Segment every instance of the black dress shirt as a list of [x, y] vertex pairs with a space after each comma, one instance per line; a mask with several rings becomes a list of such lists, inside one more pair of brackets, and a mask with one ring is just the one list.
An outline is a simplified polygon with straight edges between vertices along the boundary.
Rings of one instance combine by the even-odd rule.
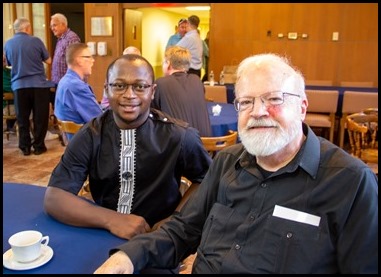
[[[193, 268], [193, 273], [322, 273], [326, 274], [343, 273], [378, 273], [378, 180], [369, 167], [327, 140], [316, 136], [311, 129], [304, 125], [304, 132], [307, 138], [298, 154], [289, 164], [265, 178], [258, 169], [255, 158], [246, 152], [241, 144], [233, 146], [222, 151], [217, 155], [200, 187], [181, 212], [157, 232], [136, 237], [119, 248], [128, 254], [137, 270], [146, 267], [173, 267], [181, 260], [197, 250], [197, 256]], [[273, 215], [276, 205], [320, 218], [319, 224], [315, 225], [282, 218]]]

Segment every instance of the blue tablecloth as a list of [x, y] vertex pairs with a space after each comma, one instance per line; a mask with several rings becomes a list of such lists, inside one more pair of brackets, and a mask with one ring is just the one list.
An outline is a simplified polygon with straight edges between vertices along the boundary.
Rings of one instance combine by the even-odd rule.
[[[233, 104], [220, 103], [214, 102], [207, 102], [207, 107], [212, 129], [212, 135], [216, 137], [217, 136], [222, 136], [226, 135], [229, 130], [233, 130], [236, 131], [237, 129], [238, 116], [237, 113], [234, 108]], [[218, 104], [222, 107], [221, 112], [219, 116], [214, 116], [212, 112], [212, 107]]]
[[3, 253], [9, 249], [8, 238], [13, 234], [20, 231], [30, 229], [37, 230], [50, 237], [49, 246], [53, 249], [54, 253], [53, 258], [47, 263], [39, 268], [20, 271], [10, 270], [3, 267], [3, 274], [75, 274], [92, 274], [108, 257], [108, 253], [109, 249], [121, 244], [126, 241], [113, 235], [106, 230], [87, 228], [74, 227], [60, 223], [43, 212], [43, 199], [46, 188], [32, 185], [14, 184], [3, 183]]

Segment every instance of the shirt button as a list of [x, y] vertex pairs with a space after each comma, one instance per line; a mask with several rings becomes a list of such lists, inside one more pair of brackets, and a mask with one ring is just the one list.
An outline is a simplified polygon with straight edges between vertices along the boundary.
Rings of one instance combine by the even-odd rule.
[[167, 122], [165, 121], [169, 120], [167, 118], [163, 118], [163, 121]]
[[238, 244], [236, 244], [235, 247], [236, 250], [238, 250], [242, 247]]
[[267, 184], [266, 183], [262, 183], [261, 186], [262, 188], [266, 188], [267, 186]]
[[294, 235], [291, 233], [287, 233], [286, 236], [288, 238], [290, 238]]

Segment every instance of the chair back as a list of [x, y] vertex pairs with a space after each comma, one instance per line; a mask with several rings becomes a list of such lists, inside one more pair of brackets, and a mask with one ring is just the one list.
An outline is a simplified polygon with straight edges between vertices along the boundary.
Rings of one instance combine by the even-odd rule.
[[58, 125], [61, 131], [66, 133], [73, 134], [74, 134], [80, 130], [83, 125], [84, 124], [79, 124], [72, 121], [65, 121], [57, 119]]
[[366, 114], [365, 112], [351, 114], [346, 117], [347, 129], [351, 150], [351, 154], [369, 164], [376, 164], [378, 168], [378, 110], [372, 109], [374, 110], [367, 110]]
[[236, 73], [238, 66], [226, 65], [224, 67], [223, 65], [224, 77], [224, 82], [227, 84], [235, 84], [237, 78]]
[[[17, 119], [15, 111], [15, 107], [12, 101], [14, 101], [14, 94], [11, 92], [3, 92], [3, 103], [4, 101], [6, 105], [5, 106], [3, 109], [3, 120], [15, 120]], [[9, 138], [11, 131], [7, 130], [4, 132], [8, 141], [9, 141]], [[17, 122], [15, 124], [16, 130], [16, 134], [18, 137], [18, 129]]]
[[218, 86], [213, 86], [205, 85], [205, 99], [208, 101], [214, 102], [227, 103], [227, 90], [225, 86], [224, 85]]
[[344, 146], [344, 135], [346, 127], [346, 118], [349, 114], [356, 113], [368, 108], [378, 108], [378, 93], [355, 91], [345, 91], [343, 95], [342, 110], [342, 115], [340, 121], [340, 132], [339, 136], [340, 140], [339, 145], [342, 149]]
[[310, 127], [329, 128], [329, 139], [332, 143], [334, 139], [335, 122], [336, 120], [335, 115], [337, 108], [339, 94], [338, 90], [306, 90], [306, 93], [308, 101], [308, 106], [305, 121]]
[[201, 140], [205, 148], [213, 159], [217, 152], [229, 146], [236, 144], [238, 136], [238, 132], [237, 131], [229, 130], [227, 134], [228, 135], [217, 137], [201, 137]]

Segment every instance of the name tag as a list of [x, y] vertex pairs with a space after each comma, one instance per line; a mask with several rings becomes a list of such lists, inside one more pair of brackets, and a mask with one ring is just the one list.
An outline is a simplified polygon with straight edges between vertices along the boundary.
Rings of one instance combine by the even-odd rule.
[[310, 214], [296, 210], [276, 205], [275, 205], [273, 213], [273, 216], [281, 218], [298, 222], [308, 224], [315, 226], [319, 226], [320, 221], [321, 217]]

